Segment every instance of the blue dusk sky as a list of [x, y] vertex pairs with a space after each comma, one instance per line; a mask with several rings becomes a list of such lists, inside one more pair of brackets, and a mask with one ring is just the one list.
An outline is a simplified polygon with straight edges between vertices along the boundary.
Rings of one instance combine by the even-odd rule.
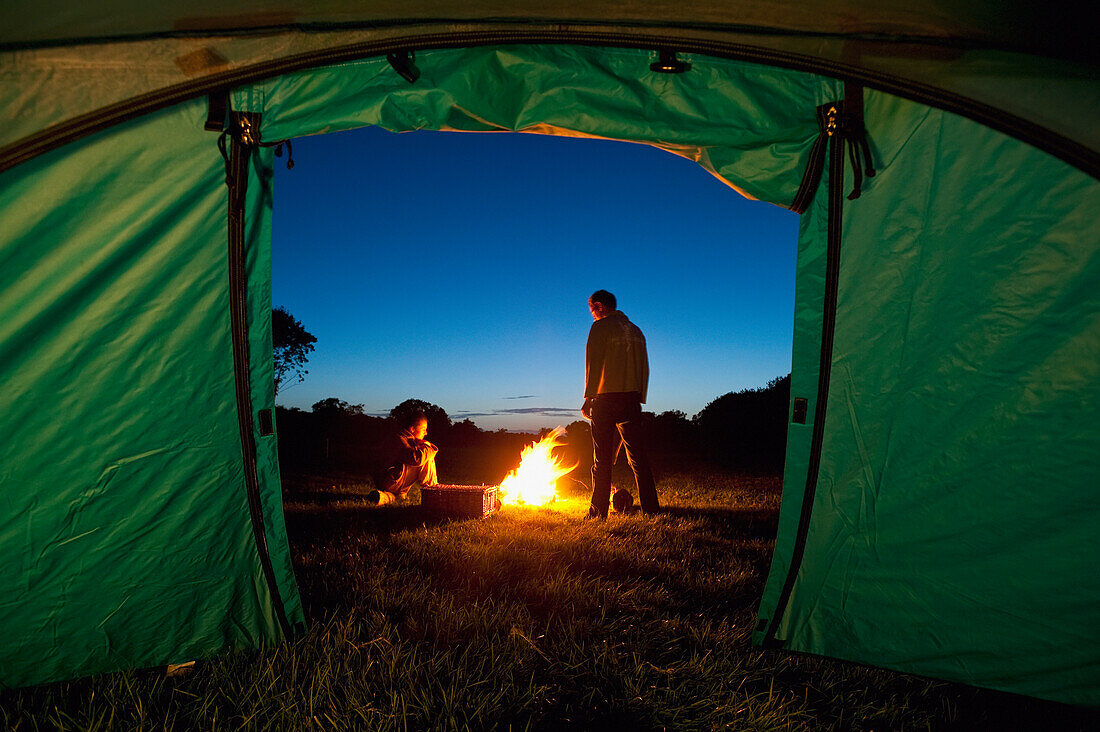
[[337, 397], [381, 416], [409, 397], [443, 406], [454, 422], [468, 417], [483, 429], [535, 430], [581, 419], [585, 341], [592, 321], [586, 299], [595, 289], [608, 289], [647, 337], [651, 370], [648, 411], [681, 410], [690, 418], [722, 393], [760, 386], [790, 371], [798, 216], [778, 207], [746, 199], [693, 162], [652, 147], [630, 143], [506, 133], [389, 132], [370, 128], [294, 140], [295, 167], [289, 172], [277, 158], [273, 238], [273, 304], [287, 308], [318, 340], [304, 382], [286, 387], [277, 403], [307, 410], [319, 399]]

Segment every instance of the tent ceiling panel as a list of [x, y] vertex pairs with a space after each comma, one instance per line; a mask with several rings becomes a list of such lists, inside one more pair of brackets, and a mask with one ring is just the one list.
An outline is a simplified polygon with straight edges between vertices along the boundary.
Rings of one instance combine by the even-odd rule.
[[621, 0], [611, 3], [505, 0], [465, 0], [456, 3], [437, 0], [394, 0], [365, 3], [354, 0], [197, 0], [185, 3], [149, 3], [138, 0], [106, 0], [93, 4], [61, 0], [36, 3], [33, 13], [11, 14], [0, 31], [0, 47], [55, 45], [104, 39], [130, 39], [161, 35], [249, 33], [306, 28], [314, 30], [411, 24], [441, 21], [462, 22], [485, 19], [526, 23], [531, 22], [639, 26], [758, 33], [920, 40], [934, 44], [974, 48], [994, 48], [1067, 58], [1097, 59], [1097, 50], [1090, 33], [1067, 3], [1034, 4], [979, 0], [962, 3], [937, 0], [838, 0], [826, 4], [801, 0], [723, 0]]
[[1100, 92], [1095, 65], [906, 37], [903, 43], [886, 34], [873, 38], [825, 33], [754, 31], [705, 23], [552, 24], [495, 20], [490, 22], [389, 22], [372, 28], [275, 29], [262, 34], [190, 33], [120, 42], [26, 48], [0, 53], [0, 96], [5, 108], [0, 134], [0, 170], [75, 138], [117, 122], [208, 93], [214, 87], [232, 87], [289, 72], [379, 54], [400, 46], [421, 49], [507, 43], [559, 43], [646, 48], [673, 47], [682, 51], [748, 60], [860, 81], [868, 86], [968, 116], [1036, 145], [1095, 176], [1100, 168], [1100, 129], [1093, 123], [1100, 112]]

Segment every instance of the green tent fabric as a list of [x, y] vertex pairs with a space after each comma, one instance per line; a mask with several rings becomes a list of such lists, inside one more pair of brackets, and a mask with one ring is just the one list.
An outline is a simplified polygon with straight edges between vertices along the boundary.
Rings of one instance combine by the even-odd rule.
[[[1100, 434], [1092, 418], [1100, 409], [1100, 229], [1096, 180], [970, 121], [868, 91], [865, 116], [880, 170], [858, 200], [845, 202], [834, 341], [822, 446], [814, 493], [806, 493], [812, 424], [790, 424], [781, 526], [756, 640], [764, 642], [770, 621], [778, 622], [774, 637], [790, 648], [1077, 703], [1100, 704], [1100, 578], [1090, 568], [1099, 552], [1097, 472]], [[792, 396], [817, 395], [825, 250], [803, 242], [799, 252]], [[809, 514], [803, 550], [795, 550], [802, 515]], [[779, 600], [787, 578], [795, 580], [788, 601]], [[805, 220], [825, 216], [818, 201]]]
[[[495, 16], [419, 5], [391, 24], [335, 2], [325, 13], [234, 15], [222, 4], [198, 21], [201, 4], [182, 15], [120, 2], [127, 11], [92, 22], [79, 9], [14, 26], [0, 37], [0, 101], [7, 122], [0, 153], [0, 358], [1, 492], [0, 550], [21, 560], [0, 571], [0, 623], [21, 630], [0, 644], [0, 684], [22, 685], [277, 643], [304, 624], [282, 525], [277, 458], [271, 429], [270, 294], [271, 150], [243, 139], [241, 119], [262, 142], [370, 125], [391, 129], [510, 130], [640, 141], [692, 158], [745, 195], [800, 211], [790, 429], [779, 537], [761, 608], [756, 642], [1079, 704], [1100, 704], [1100, 585], [1092, 569], [1100, 535], [1100, 427], [1097, 140], [1090, 118], [1098, 99], [1094, 59], [1071, 42], [1059, 53], [1018, 25], [982, 25], [996, 7], [958, 11], [841, 5], [867, 15], [866, 24], [756, 10], [751, 23], [723, 23], [727, 12], [689, 3], [679, 21], [644, 3], [625, 5], [621, 15], [563, 16], [522, 8]], [[671, 37], [693, 69], [682, 75], [649, 70]], [[380, 54], [414, 49], [421, 78], [409, 85]], [[862, 179], [860, 197], [846, 200], [867, 165], [861, 145], [863, 127], [875, 176]], [[207, 123], [233, 131], [224, 161]], [[228, 117], [215, 111], [222, 91], [230, 91]]]
[[[226, 200], [222, 160], [204, 127], [206, 104], [189, 103], [114, 129], [35, 160], [0, 178], [0, 322], [0, 371], [5, 387], [0, 396], [2, 504], [0, 550], [9, 560], [0, 565], [0, 624], [8, 630], [0, 650], [0, 684], [21, 685], [118, 668], [152, 666], [203, 657], [230, 647], [250, 648], [277, 641], [303, 622], [283, 530], [274, 436], [258, 437], [264, 523], [276, 583], [266, 582], [247, 501], [236, 401], [225, 239]], [[272, 408], [268, 249], [253, 246], [248, 252], [252, 404]]]

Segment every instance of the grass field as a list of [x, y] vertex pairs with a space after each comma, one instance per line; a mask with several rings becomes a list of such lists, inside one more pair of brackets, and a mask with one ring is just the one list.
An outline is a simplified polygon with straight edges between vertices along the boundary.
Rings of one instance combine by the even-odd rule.
[[[657, 486], [667, 510], [658, 518], [613, 515], [605, 524], [581, 520], [588, 501], [582, 486], [569, 483], [551, 509], [507, 508], [485, 521], [429, 522], [418, 509], [415, 492], [408, 504], [371, 509], [362, 498], [371, 486], [350, 476], [288, 479], [286, 513], [295, 566], [311, 628], [303, 638], [268, 651], [236, 654], [199, 663], [187, 676], [138, 671], [0, 695], [0, 725], [5, 729], [559, 729], [710, 730], [1090, 729], [1097, 719], [1083, 710], [823, 659], [760, 650], [750, 645], [751, 631], [774, 540], [779, 502], [779, 479], [687, 474], [662, 478]], [[477, 475], [442, 476], [452, 482], [478, 482]]]

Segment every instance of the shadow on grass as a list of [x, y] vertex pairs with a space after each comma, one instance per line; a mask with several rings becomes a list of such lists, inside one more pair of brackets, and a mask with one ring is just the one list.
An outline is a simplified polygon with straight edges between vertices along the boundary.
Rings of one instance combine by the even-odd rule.
[[[775, 540], [778, 527], [778, 515], [775, 510], [763, 508], [700, 508], [671, 505], [661, 507], [661, 513], [667, 516], [683, 519], [707, 521], [718, 533], [727, 536], [748, 539], [762, 539]], [[637, 512], [636, 507], [632, 507], [628, 514]]]
[[365, 501], [366, 492], [348, 490], [321, 488], [299, 489], [287, 503], [292, 505], [301, 503], [322, 506], [328, 506], [332, 504], [350, 501]]
[[[419, 504], [380, 506], [365, 505], [363, 494], [326, 491], [320, 501], [309, 494], [298, 494], [293, 501], [288, 501], [285, 515], [288, 532], [301, 539], [321, 538], [330, 539], [335, 535], [371, 533], [390, 534], [416, 528], [432, 527], [453, 522], [476, 521], [481, 519], [446, 516], [423, 509]], [[778, 515], [774, 510], [762, 508], [698, 508], [672, 505], [661, 507], [661, 514], [672, 518], [706, 522], [708, 530], [727, 538], [773, 540], [777, 533]], [[641, 518], [640, 507], [633, 506], [623, 512], [610, 515], [609, 524], [613, 528], [617, 520]], [[361, 502], [356, 505], [336, 505], [347, 501]]]
[[[417, 528], [432, 527], [455, 522], [476, 521], [480, 519], [447, 516], [425, 509], [418, 504], [375, 506], [366, 504], [363, 494], [349, 494], [344, 498], [334, 498], [324, 503], [311, 501], [305, 505], [298, 505], [297, 501], [288, 502], [285, 518], [288, 532], [292, 537], [307, 541], [317, 539], [328, 542], [337, 536], [352, 536], [366, 533], [381, 534], [391, 534]], [[334, 505], [347, 499], [359, 502], [355, 505]]]

